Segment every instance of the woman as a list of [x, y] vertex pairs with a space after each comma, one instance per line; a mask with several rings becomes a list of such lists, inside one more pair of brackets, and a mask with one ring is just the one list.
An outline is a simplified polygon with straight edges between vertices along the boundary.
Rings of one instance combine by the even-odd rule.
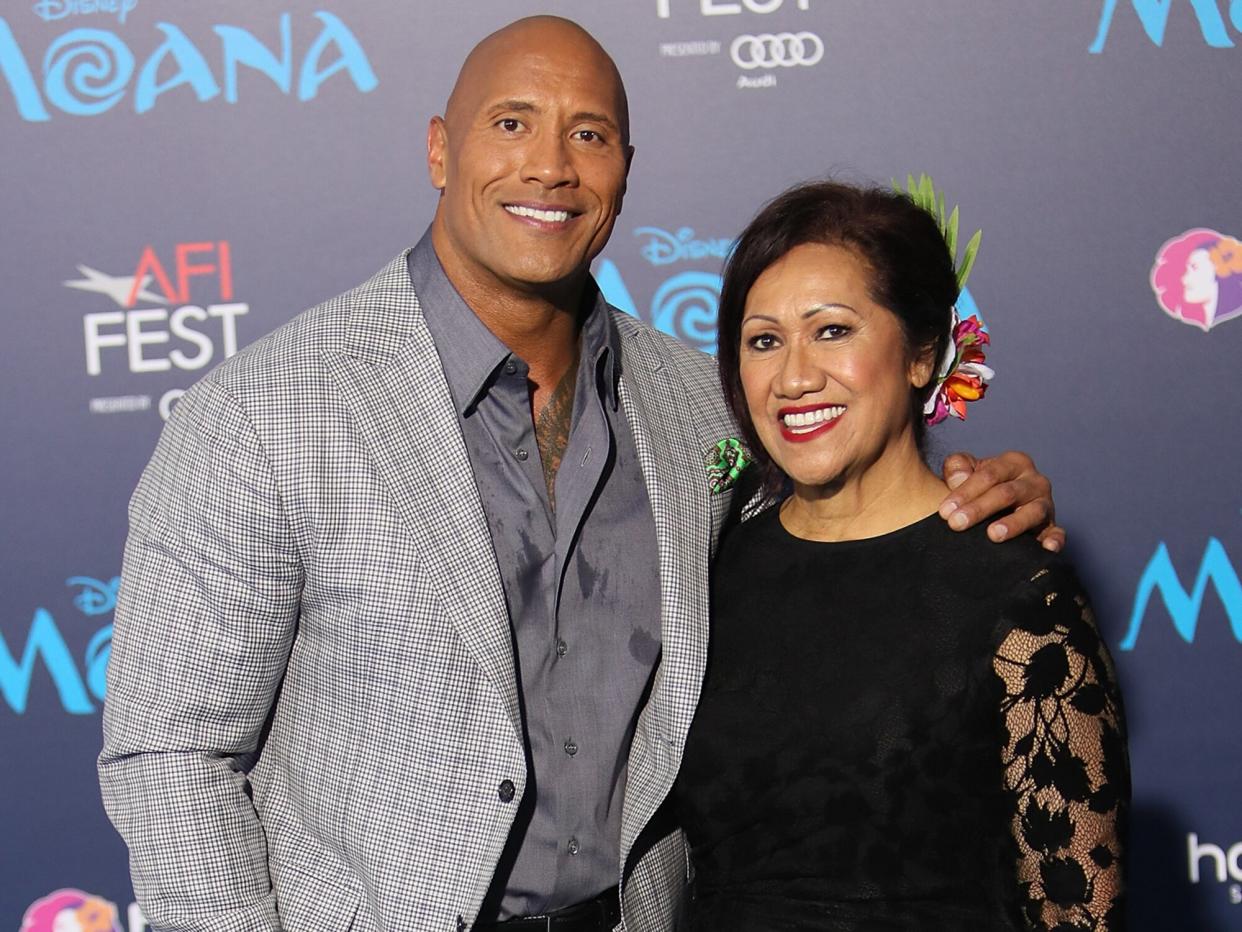
[[[982, 531], [950, 532], [935, 512], [947, 490], [919, 453], [925, 417], [943, 415], [940, 379], [945, 358], [958, 290], [953, 261], [932, 217], [900, 194], [822, 183], [795, 188], [774, 201], [746, 228], [729, 262], [721, 298], [719, 355], [723, 388], [771, 493], [793, 489], [783, 501], [737, 528], [723, 543], [714, 569], [712, 646], [704, 688], [685, 750], [677, 794], [697, 873], [691, 926], [715, 932], [790, 929], [882, 930], [1118, 929], [1122, 927], [1120, 822], [1129, 793], [1123, 722], [1111, 664], [1071, 568], [1031, 540], [993, 545]], [[957, 326], [958, 343], [982, 339], [970, 326]]]
[[1214, 242], [1210, 240], [1195, 248], [1186, 259], [1186, 270], [1181, 280], [1185, 302], [1202, 306], [1205, 329], [1242, 313], [1242, 244], [1230, 237], [1222, 237]]

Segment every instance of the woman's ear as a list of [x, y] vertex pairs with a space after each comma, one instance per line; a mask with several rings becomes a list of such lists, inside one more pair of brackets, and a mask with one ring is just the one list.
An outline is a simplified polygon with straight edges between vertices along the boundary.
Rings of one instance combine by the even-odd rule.
[[922, 347], [911, 361], [909, 368], [909, 377], [912, 387], [918, 389], [927, 388], [935, 374], [937, 361], [936, 344], [933, 342]]

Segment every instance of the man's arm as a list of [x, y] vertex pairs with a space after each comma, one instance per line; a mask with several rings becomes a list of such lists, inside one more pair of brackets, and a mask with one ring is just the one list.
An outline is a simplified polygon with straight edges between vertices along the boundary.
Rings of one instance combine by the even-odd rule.
[[135, 895], [153, 927], [186, 930], [255, 930], [279, 928], [263, 831], [250, 798], [247, 777], [286, 665], [295, 627], [302, 576], [267, 458], [242, 408], [223, 389], [204, 381], [181, 399], [133, 497], [109, 667], [99, 774], [105, 809], [129, 846]]
[[1055, 512], [1050, 481], [1038, 471], [1030, 457], [1025, 453], [1009, 451], [995, 457], [979, 460], [967, 453], [955, 453], [944, 459], [943, 476], [952, 491], [942, 504], [938, 513], [956, 530], [964, 530], [989, 517], [1002, 516], [988, 526], [988, 536], [994, 541], [1000, 542], [1028, 532], [1037, 532], [1037, 538], [1048, 551], [1060, 551], [1065, 544], [1065, 530], [1055, 524]]

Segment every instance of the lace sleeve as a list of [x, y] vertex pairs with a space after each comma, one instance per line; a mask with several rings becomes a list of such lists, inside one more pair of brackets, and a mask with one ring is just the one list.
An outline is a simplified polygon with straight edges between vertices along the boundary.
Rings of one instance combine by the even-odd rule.
[[1029, 924], [1035, 930], [1117, 932], [1125, 927], [1123, 900], [1123, 829], [1129, 798], [1129, 774], [1123, 713], [1110, 656], [1099, 636], [1089, 604], [1071, 572], [1055, 568], [1040, 570], [1012, 617], [1013, 627], [996, 652], [993, 666], [1005, 686], [1001, 712], [1007, 740], [1002, 752], [1006, 787], [1012, 800], [1012, 830], [1017, 850], [1016, 874]]

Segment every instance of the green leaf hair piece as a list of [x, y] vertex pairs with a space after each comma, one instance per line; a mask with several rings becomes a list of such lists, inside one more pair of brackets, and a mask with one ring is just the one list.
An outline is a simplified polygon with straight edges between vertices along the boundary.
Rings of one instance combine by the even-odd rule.
[[966, 245], [961, 265], [957, 269], [957, 277], [959, 290], [964, 287], [975, 262], [981, 240], [982, 230], [977, 230]]
[[959, 208], [955, 204], [946, 219], [946, 203], [944, 193], [936, 188], [931, 177], [924, 172], [917, 177], [908, 173], [904, 190], [896, 179], [892, 179], [892, 187], [899, 193], [908, 195], [914, 204], [929, 213], [936, 221], [954, 264], [958, 287], [964, 287], [974, 265], [983, 232], [977, 229], [967, 242], [960, 264], [957, 257], [957, 248], [959, 236]]

